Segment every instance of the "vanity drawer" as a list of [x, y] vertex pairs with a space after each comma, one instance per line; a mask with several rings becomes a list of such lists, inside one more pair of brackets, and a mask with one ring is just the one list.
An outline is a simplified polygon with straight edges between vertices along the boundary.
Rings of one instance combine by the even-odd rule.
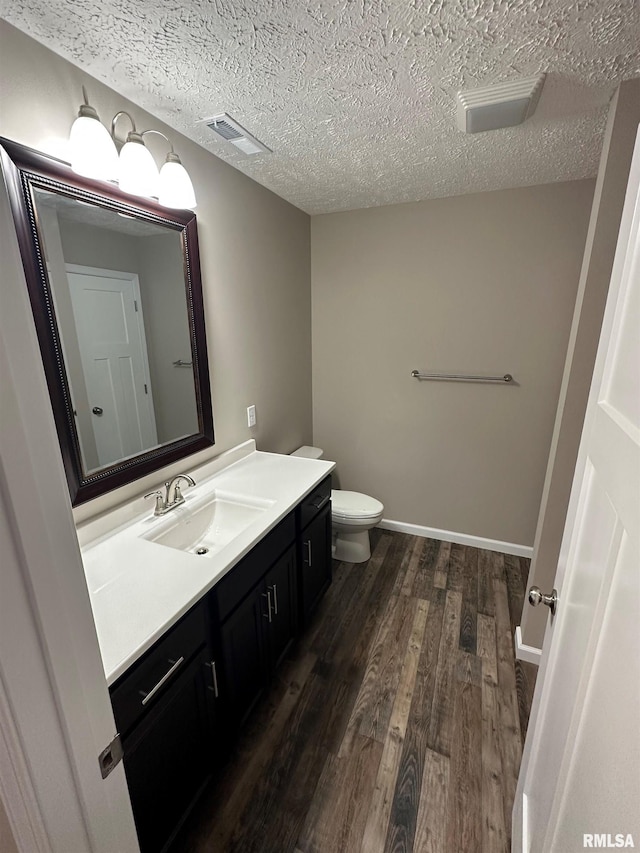
[[316, 486], [311, 493], [306, 496], [300, 504], [298, 509], [299, 515], [299, 529], [302, 531], [329, 502], [331, 498], [331, 474]]
[[118, 731], [124, 740], [136, 724], [165, 692], [186, 667], [193, 655], [207, 642], [209, 630], [206, 604], [202, 601], [193, 608], [111, 687], [111, 696], [115, 719]]
[[212, 598], [214, 611], [220, 622], [227, 618], [259, 581], [280, 556], [295, 541], [295, 520], [293, 511], [260, 542], [254, 547], [252, 551], [235, 566], [214, 587]]

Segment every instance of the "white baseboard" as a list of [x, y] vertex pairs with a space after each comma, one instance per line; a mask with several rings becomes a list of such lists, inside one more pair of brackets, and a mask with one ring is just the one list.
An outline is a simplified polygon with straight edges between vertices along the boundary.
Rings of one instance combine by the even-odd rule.
[[521, 627], [517, 626], [515, 630], [515, 658], [539, 666], [541, 658], [541, 649], [523, 643], [522, 638]]
[[533, 555], [533, 547], [525, 546], [498, 540], [494, 540], [470, 535], [391, 520], [384, 519], [378, 524], [379, 528], [406, 533], [417, 536], [490, 550], [531, 559]]

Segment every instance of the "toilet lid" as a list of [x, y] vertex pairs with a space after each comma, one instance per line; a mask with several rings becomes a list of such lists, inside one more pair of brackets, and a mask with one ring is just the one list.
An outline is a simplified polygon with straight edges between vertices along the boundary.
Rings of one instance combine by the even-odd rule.
[[332, 490], [331, 494], [332, 508], [332, 515], [344, 518], [371, 518], [381, 514], [384, 508], [382, 503], [374, 498], [357, 492], [341, 490]]

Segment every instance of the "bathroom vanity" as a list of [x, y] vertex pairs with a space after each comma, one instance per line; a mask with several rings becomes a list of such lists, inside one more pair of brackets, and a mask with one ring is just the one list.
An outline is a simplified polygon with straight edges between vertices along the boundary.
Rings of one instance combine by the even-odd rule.
[[[164, 498], [156, 493], [156, 511], [171, 510], [160, 517], [141, 496], [76, 528], [104, 670], [119, 734], [99, 757], [103, 777], [116, 765], [120, 744], [142, 853], [164, 850], [209, 778], [331, 582], [331, 462], [260, 453], [251, 440], [194, 470], [185, 465], [196, 484], [185, 492], [183, 503], [174, 482]], [[214, 429], [196, 220], [192, 210], [169, 210], [151, 200], [131, 196], [110, 182], [94, 181], [74, 173], [66, 164], [10, 140], [0, 139], [0, 160], [5, 178], [72, 505], [77, 507], [151, 475], [214, 445]]]
[[[197, 486], [185, 493], [185, 504], [158, 519], [147, 505], [144, 517], [136, 514], [141, 502], [128, 510], [133, 516], [106, 533], [104, 518], [80, 532], [87, 581], [116, 722], [124, 752], [124, 763], [142, 852], [149, 853], [165, 849], [204, 787], [233, 745], [234, 737], [268, 687], [277, 668], [307, 623], [331, 581], [331, 463], [256, 452], [252, 442], [231, 453], [241, 457], [208, 476], [194, 471]], [[101, 530], [97, 539], [85, 541]]]

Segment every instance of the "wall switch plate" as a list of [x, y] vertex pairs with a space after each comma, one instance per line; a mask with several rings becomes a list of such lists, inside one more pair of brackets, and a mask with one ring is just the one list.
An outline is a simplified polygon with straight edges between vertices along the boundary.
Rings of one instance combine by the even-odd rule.
[[250, 405], [247, 409], [247, 422], [249, 427], [256, 427], [256, 409], [255, 405]]

